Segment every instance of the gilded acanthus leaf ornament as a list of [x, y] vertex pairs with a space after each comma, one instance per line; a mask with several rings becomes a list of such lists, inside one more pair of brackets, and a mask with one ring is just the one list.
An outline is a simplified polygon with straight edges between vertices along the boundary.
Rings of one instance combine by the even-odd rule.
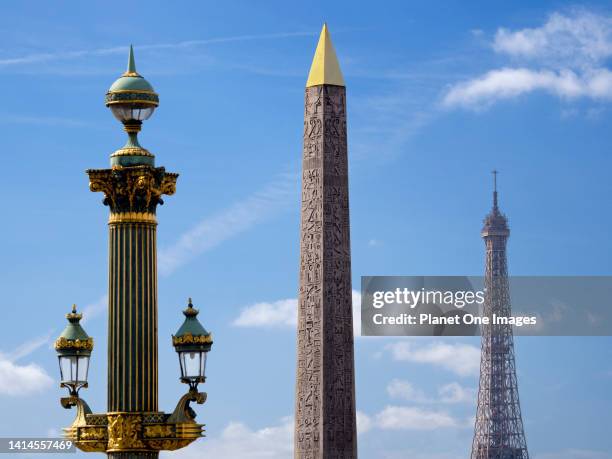
[[93, 351], [93, 338], [90, 337], [86, 339], [77, 339], [73, 340], [60, 337], [55, 342], [54, 346], [56, 350], [65, 350], [69, 349], [86, 350]]
[[155, 214], [157, 204], [163, 204], [162, 195], [171, 195], [175, 193], [178, 174], [166, 172], [164, 167], [155, 168], [150, 166], [143, 165], [130, 167], [115, 167], [111, 169], [91, 169], [87, 171], [90, 179], [90, 190], [94, 192], [104, 192], [104, 204], [109, 206], [112, 213], [144, 213]]
[[213, 342], [212, 338], [212, 334], [196, 336], [188, 332], [182, 336], [173, 336], [172, 341], [173, 345], [190, 344], [205, 344]]
[[140, 433], [142, 426], [140, 415], [134, 415], [126, 413], [108, 414], [108, 450], [124, 450], [144, 448], [145, 446], [140, 438]]

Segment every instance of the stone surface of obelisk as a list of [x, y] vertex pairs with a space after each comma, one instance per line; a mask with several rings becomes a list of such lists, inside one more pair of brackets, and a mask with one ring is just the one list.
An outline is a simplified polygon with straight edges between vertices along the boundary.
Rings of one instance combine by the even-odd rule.
[[306, 85], [302, 181], [300, 270], [299, 285], [294, 457], [302, 459], [357, 459], [354, 358], [349, 217], [347, 138], [346, 121], [346, 91], [344, 81], [328, 30], [324, 24]]

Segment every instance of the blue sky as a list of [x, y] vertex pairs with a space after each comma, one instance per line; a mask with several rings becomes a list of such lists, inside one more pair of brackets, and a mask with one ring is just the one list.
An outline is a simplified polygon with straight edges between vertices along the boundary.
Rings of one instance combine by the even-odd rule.
[[[108, 156], [124, 142], [124, 132], [103, 104], [104, 93], [126, 65], [128, 44], [134, 43], [138, 69], [160, 93], [161, 107], [144, 126], [140, 143], [157, 155], [157, 164], [180, 174], [176, 192], [159, 211], [160, 406], [170, 412], [183, 391], [169, 335], [179, 327], [186, 298], [192, 296], [204, 323], [216, 336], [209, 362], [208, 402], [197, 410], [209, 437], [169, 457], [257, 457], [277, 459], [291, 457], [295, 343], [294, 318], [299, 248], [299, 185], [304, 85], [322, 22], [327, 20], [345, 77], [348, 96], [351, 214], [354, 287], [362, 275], [479, 275], [483, 270], [482, 219], [490, 207], [491, 169], [499, 168], [500, 205], [510, 218], [509, 269], [515, 275], [612, 275], [609, 200], [611, 193], [612, 11], [606, 3], [528, 2], [357, 3], [353, 2], [240, 2], [163, 2], [49, 2], [4, 4], [0, 18], [0, 81], [4, 89], [0, 113], [0, 149], [3, 159], [3, 246], [0, 351], [0, 429], [2, 436], [46, 436], [70, 424], [74, 413], [60, 408], [56, 358], [50, 344], [64, 326], [64, 315], [74, 301], [87, 312], [86, 330], [96, 339], [88, 390], [82, 392], [94, 411], [105, 411], [106, 358], [107, 212], [99, 194], [90, 193], [84, 169], [108, 166]], [[453, 459], [467, 456], [471, 443], [479, 344], [477, 340], [356, 338], [356, 360], [361, 459]], [[612, 459], [611, 338], [538, 338], [516, 338], [520, 392], [530, 452], [535, 459]]]

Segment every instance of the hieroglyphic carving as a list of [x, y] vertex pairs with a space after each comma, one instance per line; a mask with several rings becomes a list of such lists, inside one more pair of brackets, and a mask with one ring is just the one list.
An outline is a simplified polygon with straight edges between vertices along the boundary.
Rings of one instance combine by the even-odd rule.
[[354, 383], [354, 369], [351, 285], [347, 147], [346, 138], [345, 87], [323, 85], [306, 88], [302, 185], [300, 278], [298, 312], [298, 331], [296, 403], [295, 457], [302, 459], [352, 459], [357, 458]]

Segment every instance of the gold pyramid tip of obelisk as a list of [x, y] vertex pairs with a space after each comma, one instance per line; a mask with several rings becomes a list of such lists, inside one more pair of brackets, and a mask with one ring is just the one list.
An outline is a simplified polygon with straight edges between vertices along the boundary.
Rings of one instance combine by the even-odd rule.
[[309, 87], [326, 84], [328, 85], [345, 86], [344, 80], [336, 54], [335, 50], [332, 43], [326, 22], [323, 26], [310, 70], [306, 86]]

